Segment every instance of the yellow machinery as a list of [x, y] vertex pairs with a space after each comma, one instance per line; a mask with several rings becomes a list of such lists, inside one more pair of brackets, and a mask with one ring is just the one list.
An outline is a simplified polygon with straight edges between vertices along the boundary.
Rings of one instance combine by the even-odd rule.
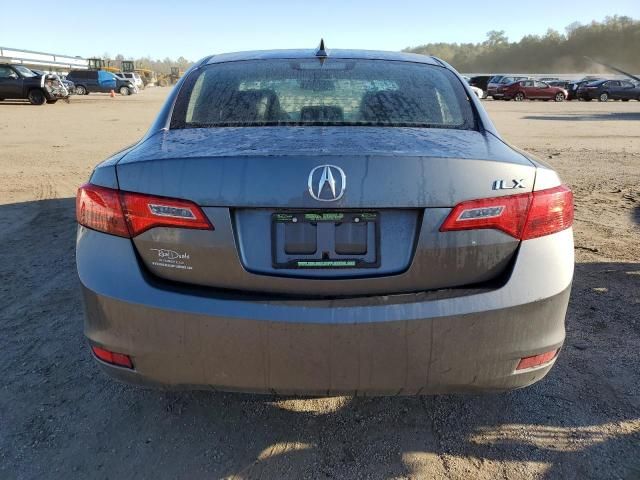
[[171, 74], [158, 74], [158, 86], [166, 86], [175, 85], [178, 81], [184, 74], [184, 71], [182, 71], [177, 67], [171, 67]]
[[157, 74], [154, 70], [140, 68], [136, 68], [134, 71], [140, 75], [143, 81], [145, 87], [149, 85], [157, 85]]
[[149, 69], [139, 68], [135, 68], [135, 63], [130, 60], [123, 60], [121, 63], [121, 68], [123, 72], [134, 72], [139, 74], [142, 80], [145, 87], [149, 85], [155, 85], [157, 81], [157, 75], [155, 71]]
[[108, 71], [112, 73], [116, 73], [120, 72], [120, 68], [110, 66], [111, 61], [106, 61], [100, 58], [89, 58], [88, 60], [89, 66], [89, 70], [103, 70]]
[[136, 68], [134, 62], [130, 60], [125, 60], [121, 61], [121, 69], [110, 65], [112, 61], [106, 61], [100, 58], [89, 58], [89, 70], [105, 70], [113, 73], [126, 72], [134, 72], [139, 73], [145, 86], [152, 85], [166, 86], [175, 85], [185, 72], [176, 67], [171, 67], [171, 74], [158, 73], [150, 69]]

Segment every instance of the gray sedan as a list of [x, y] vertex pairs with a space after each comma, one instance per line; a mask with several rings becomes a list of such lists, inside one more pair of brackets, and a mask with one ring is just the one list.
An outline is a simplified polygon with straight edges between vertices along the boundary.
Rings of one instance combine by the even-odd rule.
[[526, 386], [543, 378], [554, 364], [565, 337], [564, 323], [573, 274], [572, 193], [549, 166], [504, 142], [467, 84], [448, 64], [436, 58], [415, 54], [323, 49], [218, 54], [199, 61], [179, 81], [147, 135], [134, 145], [99, 164], [77, 195], [77, 266], [86, 305], [85, 333], [97, 362], [116, 379], [144, 385], [278, 393], [383, 395], [506, 390]]

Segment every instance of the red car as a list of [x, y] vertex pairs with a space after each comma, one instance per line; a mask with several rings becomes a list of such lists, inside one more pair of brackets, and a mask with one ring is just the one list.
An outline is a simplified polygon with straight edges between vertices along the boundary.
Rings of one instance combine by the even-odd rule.
[[544, 82], [533, 80], [520, 80], [498, 88], [498, 92], [502, 94], [505, 100], [513, 99], [516, 101], [522, 101], [526, 99], [553, 100], [557, 102], [562, 102], [567, 98], [568, 92], [564, 88], [551, 86]]

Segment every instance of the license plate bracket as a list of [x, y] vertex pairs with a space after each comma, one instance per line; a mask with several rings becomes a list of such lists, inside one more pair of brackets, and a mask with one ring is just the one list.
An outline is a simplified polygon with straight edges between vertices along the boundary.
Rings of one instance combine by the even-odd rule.
[[380, 216], [378, 212], [366, 211], [283, 211], [274, 213], [271, 220], [272, 262], [273, 268], [284, 269], [344, 269], [375, 268], [380, 266]]

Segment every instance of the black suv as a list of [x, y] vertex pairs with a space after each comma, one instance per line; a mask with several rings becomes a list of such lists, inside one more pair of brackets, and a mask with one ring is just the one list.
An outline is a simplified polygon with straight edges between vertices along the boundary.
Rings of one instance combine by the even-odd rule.
[[54, 103], [58, 100], [53, 96], [44, 88], [42, 76], [35, 73], [26, 67], [20, 65], [0, 64], [0, 100], [9, 99], [28, 99], [31, 104], [36, 105], [41, 105], [45, 103]]

